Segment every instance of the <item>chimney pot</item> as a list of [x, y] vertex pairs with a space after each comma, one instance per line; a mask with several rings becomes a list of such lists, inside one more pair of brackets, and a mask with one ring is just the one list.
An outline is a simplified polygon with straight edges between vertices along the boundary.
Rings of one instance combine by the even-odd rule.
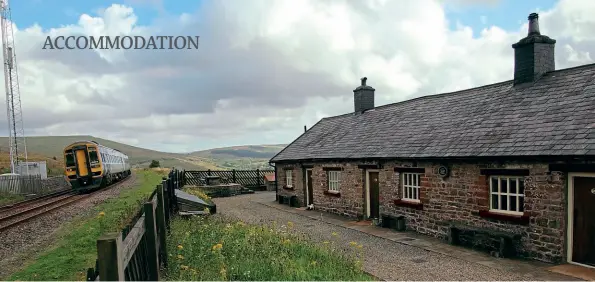
[[537, 13], [531, 13], [528, 18], [529, 22], [528, 34], [529, 36], [534, 34], [536, 35], [540, 35], [539, 24], [538, 19], [539, 17]]

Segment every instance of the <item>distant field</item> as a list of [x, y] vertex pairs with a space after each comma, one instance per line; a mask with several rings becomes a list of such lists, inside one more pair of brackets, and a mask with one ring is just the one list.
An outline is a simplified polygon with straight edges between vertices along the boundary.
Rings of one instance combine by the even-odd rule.
[[[267, 161], [286, 146], [284, 145], [253, 145], [218, 148], [194, 152], [188, 154], [170, 153], [146, 149], [104, 139], [91, 136], [36, 136], [27, 138], [27, 149], [30, 161], [46, 161], [51, 175], [58, 175], [63, 173], [63, 160], [62, 151], [65, 146], [71, 143], [82, 140], [92, 140], [111, 148], [117, 149], [128, 155], [133, 165], [139, 167], [148, 167], [152, 160], [158, 160], [162, 167], [176, 167], [188, 170], [206, 170], [245, 169], [270, 168]], [[10, 169], [10, 161], [8, 153], [8, 137], [0, 137], [0, 169], [3, 173]]]

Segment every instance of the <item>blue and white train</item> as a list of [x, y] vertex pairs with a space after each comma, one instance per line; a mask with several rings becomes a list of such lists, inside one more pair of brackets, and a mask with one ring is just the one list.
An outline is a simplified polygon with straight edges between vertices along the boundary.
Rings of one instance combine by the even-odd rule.
[[65, 176], [71, 185], [73, 189], [82, 192], [95, 189], [106, 186], [125, 178], [131, 174], [131, 166], [127, 155], [117, 150], [101, 145], [94, 141], [78, 141], [65, 147], [64, 151], [65, 165]]

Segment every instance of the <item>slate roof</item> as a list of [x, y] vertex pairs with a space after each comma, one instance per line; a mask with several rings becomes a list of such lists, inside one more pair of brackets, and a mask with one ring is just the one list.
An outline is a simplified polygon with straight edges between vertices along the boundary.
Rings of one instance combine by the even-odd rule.
[[548, 72], [536, 82], [525, 87], [513, 86], [513, 80], [451, 93], [427, 96], [374, 108], [361, 114], [351, 113], [333, 117], [324, 118], [271, 159], [271, 162], [298, 160], [337, 159], [398, 158], [492, 157], [541, 156], [595, 156], [595, 64]]

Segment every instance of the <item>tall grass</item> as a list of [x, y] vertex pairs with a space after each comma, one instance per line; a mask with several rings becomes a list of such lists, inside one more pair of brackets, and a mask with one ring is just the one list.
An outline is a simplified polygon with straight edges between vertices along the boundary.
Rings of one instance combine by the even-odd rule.
[[171, 262], [166, 274], [167, 280], [253, 280], [374, 280], [361, 269], [362, 245], [351, 242], [351, 252], [341, 252], [334, 242], [325, 242], [321, 244], [310, 243], [307, 239], [292, 232], [293, 222], [281, 227], [275, 224], [257, 226], [215, 218], [206, 219], [200, 218], [183, 219], [177, 218], [172, 221], [171, 234], [168, 238], [168, 254]]
[[24, 200], [24, 196], [21, 195], [8, 193], [4, 192], [0, 192], [0, 205], [4, 205]]

